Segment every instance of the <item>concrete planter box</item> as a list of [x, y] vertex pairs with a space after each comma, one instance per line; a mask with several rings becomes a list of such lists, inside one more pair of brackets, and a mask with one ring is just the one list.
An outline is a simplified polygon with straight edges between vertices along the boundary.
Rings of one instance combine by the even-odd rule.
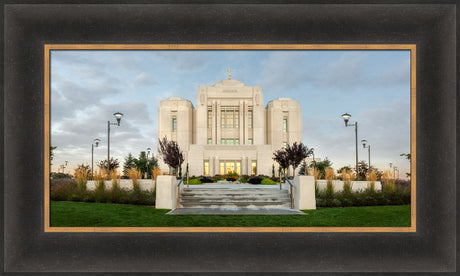
[[[368, 186], [369, 181], [352, 181], [352, 190], [355, 191], [360, 191], [365, 190]], [[333, 180], [332, 182], [334, 187], [334, 191], [337, 192], [341, 192], [343, 189], [343, 184], [344, 182], [340, 180]], [[319, 186], [319, 190], [322, 191], [326, 189], [327, 181], [328, 180], [317, 180], [318, 186]], [[382, 189], [382, 186], [380, 181], [375, 181], [375, 190], [378, 191]]]
[[[154, 180], [150, 179], [139, 179], [141, 190], [146, 191], [151, 191], [155, 188], [155, 184]], [[130, 179], [121, 179], [120, 182], [120, 188], [128, 190], [132, 190], [133, 188], [132, 180]], [[96, 186], [96, 181], [92, 180], [91, 180], [87, 182], [87, 189], [90, 190], [94, 190]], [[105, 186], [106, 190], [111, 190], [112, 186], [112, 181], [110, 180], [106, 180], [105, 182]]]

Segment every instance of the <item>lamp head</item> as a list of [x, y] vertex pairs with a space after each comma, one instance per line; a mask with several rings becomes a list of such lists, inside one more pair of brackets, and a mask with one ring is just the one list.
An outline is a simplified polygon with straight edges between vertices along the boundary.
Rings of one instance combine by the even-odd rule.
[[365, 148], [367, 143], [367, 140], [363, 139], [362, 141], [361, 139], [361, 142], [363, 146], [363, 148]]
[[149, 155], [151, 151], [151, 148], [147, 148], [147, 155]]
[[99, 144], [101, 140], [96, 138], [95, 140], [94, 138], [94, 142], [96, 146], [97, 147], [98, 147], [98, 143]]
[[346, 127], [351, 116], [350, 114], [346, 113], [345, 113], [341, 115], [344, 120]]
[[120, 124], [121, 119], [123, 115], [123, 114], [119, 112], [117, 112], [113, 114], [116, 118], [117, 119], [118, 127]]

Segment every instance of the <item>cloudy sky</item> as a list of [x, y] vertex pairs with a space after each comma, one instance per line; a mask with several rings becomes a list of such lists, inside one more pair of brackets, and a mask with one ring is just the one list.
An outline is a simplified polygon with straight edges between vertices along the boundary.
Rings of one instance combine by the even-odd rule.
[[[410, 51], [338, 51], [324, 50], [274, 51], [248, 50], [210, 51], [154, 50], [150, 51], [51, 50], [51, 145], [57, 146], [51, 171], [56, 171], [64, 161], [68, 161], [66, 172], [72, 171], [77, 164], [91, 164], [91, 143], [96, 138], [102, 139], [99, 147], [94, 150], [94, 163], [107, 158], [107, 121], [117, 122], [112, 113], [119, 112], [124, 114], [120, 126], [111, 126], [111, 156], [121, 161], [131, 152], [136, 156], [150, 146], [156, 154], [157, 142], [157, 112], [160, 101], [172, 96], [190, 99], [195, 105], [199, 85], [210, 86], [227, 77], [227, 69], [231, 67], [232, 77], [250, 86], [261, 86], [265, 104], [269, 101], [281, 97], [288, 97], [300, 102], [303, 119], [303, 143], [315, 149], [315, 157], [331, 160], [335, 169], [348, 165], [355, 166], [355, 135], [353, 127], [345, 127], [341, 114], [346, 112], [352, 115], [350, 122], [358, 121], [358, 140], [367, 139], [371, 147], [371, 164], [381, 169], [388, 169], [390, 162], [399, 167], [401, 177], [410, 170], [409, 162], [399, 155], [410, 152]], [[368, 160], [368, 151], [359, 144], [359, 160]]]

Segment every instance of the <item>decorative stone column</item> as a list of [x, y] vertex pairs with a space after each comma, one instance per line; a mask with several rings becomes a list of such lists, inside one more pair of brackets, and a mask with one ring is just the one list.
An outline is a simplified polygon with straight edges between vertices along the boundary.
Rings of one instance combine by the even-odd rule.
[[244, 116], [244, 102], [242, 101], [240, 101], [239, 106], [239, 138], [240, 144], [247, 144], [247, 143], [244, 136], [244, 121], [245, 123]]
[[217, 108], [215, 100], [212, 105], [212, 125], [211, 129], [212, 129], [211, 133], [211, 137], [213, 142], [213, 144], [217, 144], [217, 135], [216, 137], [217, 129], [216, 131], [217, 123]]
[[215, 156], [215, 160], [214, 158], [215, 162], [214, 166], [215, 172], [214, 170], [215, 174], [220, 174], [220, 169], [219, 171], [220, 167], [219, 169], [220, 163], [219, 165], [219, 160], [218, 156]]
[[252, 160], [248, 157], [246, 157], [246, 165], [247, 175], [251, 175], [251, 162]]
[[221, 107], [220, 103], [217, 103], [216, 106], [216, 118], [217, 122], [216, 127], [217, 125], [216, 134], [216, 144], [221, 144], [221, 111]]

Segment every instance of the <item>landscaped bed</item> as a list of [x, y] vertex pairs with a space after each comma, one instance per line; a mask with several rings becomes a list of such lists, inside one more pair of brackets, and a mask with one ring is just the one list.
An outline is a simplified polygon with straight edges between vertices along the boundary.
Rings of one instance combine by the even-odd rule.
[[153, 208], [155, 207], [102, 203], [87, 203], [77, 202], [51, 201], [51, 210], [50, 219], [52, 227], [172, 227], [194, 227], [198, 226], [211, 227], [314, 227], [322, 226], [333, 227], [410, 227], [410, 205], [390, 206], [352, 207], [342, 208], [320, 208], [316, 210], [305, 210], [306, 215], [165, 215], [169, 210]]

